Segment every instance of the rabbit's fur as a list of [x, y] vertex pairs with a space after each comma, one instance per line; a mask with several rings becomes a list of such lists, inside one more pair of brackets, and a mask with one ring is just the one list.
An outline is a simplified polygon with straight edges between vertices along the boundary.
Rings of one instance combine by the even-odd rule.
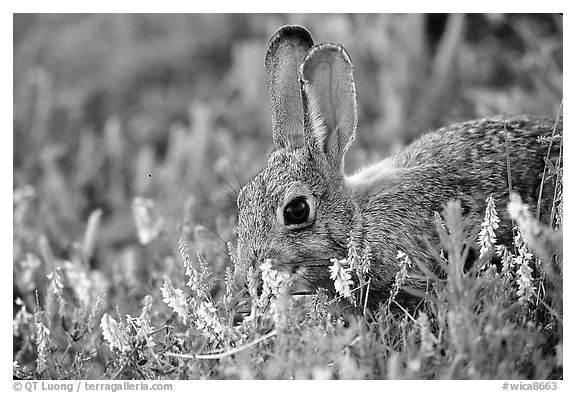
[[[330, 44], [314, 45], [307, 29], [297, 26], [284, 26], [271, 38], [266, 58], [266, 68], [272, 101], [273, 137], [274, 147], [265, 169], [243, 187], [238, 197], [239, 220], [238, 225], [237, 272], [243, 272], [250, 265], [256, 267], [266, 259], [272, 259], [274, 269], [298, 273], [292, 288], [293, 293], [310, 293], [321, 287], [334, 289], [329, 277], [330, 258], [346, 258], [351, 237], [360, 256], [369, 253], [371, 286], [370, 293], [373, 303], [385, 299], [398, 269], [397, 253], [400, 249], [414, 260], [433, 261], [427, 242], [435, 240], [434, 212], [440, 212], [448, 201], [459, 199], [466, 213], [479, 224], [483, 219], [486, 196], [493, 195], [501, 220], [499, 233], [509, 235], [499, 240], [509, 244], [511, 229], [505, 206], [509, 198], [505, 135], [507, 131], [513, 190], [532, 206], [536, 206], [548, 144], [538, 142], [536, 137], [562, 132], [562, 121], [524, 117], [478, 120], [454, 125], [423, 136], [398, 154], [349, 176], [343, 173], [343, 158], [354, 136], [357, 121], [355, 91], [350, 58], [342, 46]], [[298, 198], [305, 199], [310, 211], [305, 223], [289, 224], [285, 215], [287, 205]], [[542, 217], [549, 217], [552, 186], [548, 185], [543, 194]], [[558, 146], [554, 145], [551, 156], [558, 156]]]

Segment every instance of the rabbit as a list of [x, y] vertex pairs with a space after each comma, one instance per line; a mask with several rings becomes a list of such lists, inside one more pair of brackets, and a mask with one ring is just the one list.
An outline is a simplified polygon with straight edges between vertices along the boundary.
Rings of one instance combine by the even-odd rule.
[[[511, 224], [505, 208], [509, 195], [506, 154], [505, 129], [507, 133], [513, 190], [532, 206], [536, 205], [548, 144], [537, 142], [538, 136], [549, 136], [555, 126], [556, 134], [562, 134], [562, 122], [543, 118], [520, 117], [476, 120], [453, 125], [424, 135], [395, 156], [387, 158], [349, 176], [344, 173], [344, 157], [354, 138], [358, 120], [352, 61], [343, 46], [327, 43], [314, 45], [311, 35], [304, 27], [292, 25], [280, 28], [270, 40], [265, 59], [265, 67], [271, 99], [273, 148], [264, 169], [246, 184], [238, 194], [237, 248], [235, 262], [237, 274], [245, 274], [249, 265], [255, 268], [266, 260], [271, 260], [274, 269], [292, 274], [295, 278], [291, 288], [291, 294], [310, 294], [323, 287], [334, 294], [329, 268], [332, 258], [346, 259], [351, 238], [359, 253], [370, 259], [370, 304], [386, 301], [399, 268], [397, 257], [399, 249], [413, 259], [431, 264], [434, 260], [427, 242], [437, 239], [434, 212], [441, 212], [447, 202], [459, 199], [465, 213], [479, 224], [484, 216], [486, 196], [492, 195], [497, 204], [502, 233], [511, 233]], [[550, 214], [551, 189], [543, 192], [543, 217]], [[558, 146], [553, 146], [551, 154], [558, 156]]]

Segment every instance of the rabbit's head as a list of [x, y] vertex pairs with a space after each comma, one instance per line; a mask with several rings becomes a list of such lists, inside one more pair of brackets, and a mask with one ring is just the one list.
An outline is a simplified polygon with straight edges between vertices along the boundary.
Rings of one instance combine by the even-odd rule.
[[309, 31], [299, 26], [285, 26], [277, 31], [269, 43], [265, 64], [272, 106], [273, 150], [268, 159], [266, 168], [243, 187], [238, 196], [238, 245], [236, 263], [242, 270], [251, 264], [255, 269], [266, 259], [272, 260], [274, 269], [296, 273], [293, 292], [309, 292], [318, 287], [327, 287], [325, 281], [329, 279], [330, 258], [343, 258], [347, 252], [347, 245], [357, 208], [351, 194], [344, 181], [343, 164], [344, 156], [353, 139], [357, 122], [355, 92], [350, 57], [340, 45], [322, 44], [314, 46]]

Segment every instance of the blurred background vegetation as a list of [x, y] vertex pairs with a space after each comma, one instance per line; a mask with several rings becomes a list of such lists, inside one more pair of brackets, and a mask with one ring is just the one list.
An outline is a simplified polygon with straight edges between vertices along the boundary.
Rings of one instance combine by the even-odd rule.
[[530, 114], [556, 116], [562, 99], [562, 15], [407, 15], [347, 14], [269, 15], [262, 14], [130, 15], [44, 15], [22, 14], [14, 16], [14, 137], [13, 156], [15, 216], [14, 221], [14, 286], [21, 297], [27, 297], [51, 269], [47, 268], [33, 280], [21, 273], [30, 269], [30, 254], [70, 260], [77, 251], [91, 213], [98, 211], [101, 225], [89, 254], [89, 267], [107, 276], [113, 289], [119, 282], [143, 295], [156, 286], [147, 284], [150, 277], [160, 274], [165, 255], [150, 255], [139, 242], [131, 208], [135, 195], [154, 201], [159, 223], [167, 235], [166, 247], [175, 251], [182, 223], [194, 229], [194, 241], [206, 236], [214, 240], [214, 248], [205, 251], [211, 263], [229, 263], [224, 242], [235, 240], [235, 191], [262, 167], [271, 145], [270, 117], [263, 62], [268, 39], [282, 24], [306, 25], [317, 42], [332, 41], [344, 45], [353, 59], [359, 109], [359, 127], [355, 143], [347, 157], [347, 172], [393, 153], [423, 132], [456, 121], [501, 114]]

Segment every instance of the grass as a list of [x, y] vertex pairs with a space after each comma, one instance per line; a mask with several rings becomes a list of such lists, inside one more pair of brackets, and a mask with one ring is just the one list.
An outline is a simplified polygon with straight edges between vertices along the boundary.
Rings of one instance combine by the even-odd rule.
[[[511, 201], [518, 228], [515, 249], [506, 250], [489, 236], [495, 221], [493, 214], [483, 223], [469, 221], [453, 203], [437, 219], [442, 250], [435, 250], [442, 270], [432, 272], [402, 257], [397, 262], [410, 264], [430, 282], [426, 293], [411, 293], [420, 300], [412, 307], [403, 302], [409, 277], [397, 276], [397, 292], [377, 310], [366, 309], [363, 304], [371, 289], [353, 255], [340, 263], [341, 299], [330, 299], [323, 290], [310, 297], [286, 297], [283, 277], [270, 267], [254, 268], [238, 286], [232, 277], [235, 236], [235, 191], [262, 166], [270, 143], [268, 105], [262, 65], [265, 44], [272, 30], [285, 23], [300, 23], [309, 27], [316, 39], [344, 43], [354, 60], [361, 122], [357, 140], [346, 165], [351, 169], [390, 154], [416, 135], [403, 134], [408, 127], [417, 134], [441, 124], [503, 112], [556, 115], [562, 92], [561, 47], [562, 23], [558, 16], [468, 16], [463, 20], [413, 15], [235, 15], [195, 16], [33, 15], [15, 17], [13, 254], [14, 320], [14, 377], [41, 379], [128, 379], [270, 378], [365, 379], [377, 378], [562, 379], [562, 174], [560, 162], [547, 162], [547, 174], [556, 181], [555, 216], [549, 229], [532, 219], [519, 201]], [[487, 255], [465, 272], [466, 245], [476, 242], [482, 229]], [[503, 263], [500, 270], [485, 264], [490, 254]], [[267, 283], [262, 297], [254, 290], [257, 279]], [[356, 299], [356, 306], [344, 298], [346, 285]], [[440, 51], [452, 60], [445, 65], [434, 55]], [[427, 101], [434, 101], [434, 110], [427, 110]], [[438, 32], [450, 31], [445, 41]]]
[[[235, 292], [230, 268], [222, 278], [199, 253], [195, 266], [186, 243], [180, 239], [179, 254], [164, 271], [164, 280], [157, 278], [157, 288], [144, 297], [141, 308], [133, 315], [122, 313], [110, 304], [115, 288], [101, 289], [98, 277], [78, 260], [71, 262], [54, 261], [54, 269], [49, 275], [42, 305], [29, 310], [22, 302], [13, 323], [19, 348], [15, 355], [18, 362], [14, 372], [18, 378], [196, 379], [200, 378], [335, 379], [396, 378], [419, 379], [439, 378], [476, 379], [546, 379], [562, 377], [562, 260], [557, 256], [562, 248], [535, 258], [527, 249], [542, 249], [545, 244], [558, 238], [558, 232], [541, 226], [533, 218], [517, 213], [516, 251], [503, 252], [501, 271], [494, 265], [476, 263], [468, 272], [463, 268], [469, 246], [478, 239], [473, 224], [463, 217], [458, 203], [451, 203], [445, 209], [439, 231], [443, 253], [438, 252], [438, 263], [442, 271], [432, 272], [422, 264], [415, 270], [425, 275], [430, 284], [426, 293], [412, 293], [421, 297], [420, 303], [408, 311], [396, 301], [397, 291], [376, 311], [328, 299], [324, 290], [311, 297], [293, 298], [285, 294], [285, 280], [267, 265], [260, 272], [250, 271], [241, 291], [250, 295], [251, 307], [239, 317], [237, 304], [246, 296]], [[148, 253], [158, 253], [160, 233], [148, 238]], [[265, 285], [262, 294], [258, 297], [255, 281], [260, 275]], [[526, 244], [533, 230], [539, 231], [538, 244]], [[513, 201], [511, 211], [522, 212], [527, 208], [519, 201]], [[402, 289], [404, 280], [415, 273], [397, 276], [398, 289]], [[147, 222], [140, 231], [155, 230], [153, 223]], [[492, 252], [502, 248], [491, 243]]]

